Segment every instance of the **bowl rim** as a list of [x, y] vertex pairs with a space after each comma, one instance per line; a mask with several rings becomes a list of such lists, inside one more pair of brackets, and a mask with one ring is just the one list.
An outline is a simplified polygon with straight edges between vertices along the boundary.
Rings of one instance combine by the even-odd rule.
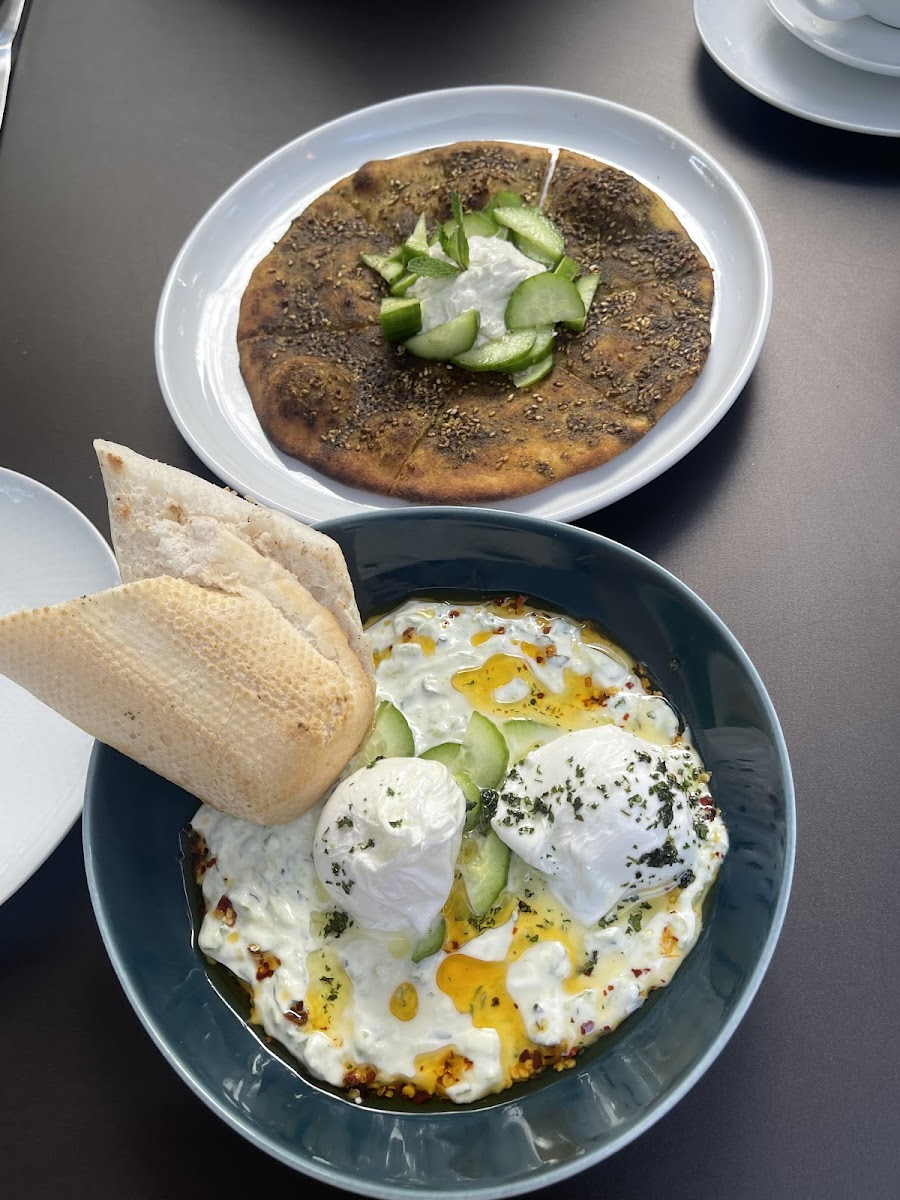
[[[95, 741], [85, 787], [83, 846], [89, 894], [105, 948], [118, 980], [142, 1025], [167, 1062], [195, 1094], [230, 1127], [274, 1159], [318, 1181], [379, 1200], [393, 1200], [406, 1195], [428, 1200], [440, 1200], [449, 1195], [471, 1195], [483, 1200], [498, 1200], [548, 1187], [596, 1165], [623, 1149], [668, 1113], [703, 1076], [728, 1043], [752, 1003], [773, 956], [783, 925], [792, 886], [796, 845], [795, 791], [786, 742], [773, 703], [757, 670], [735, 635], [699, 595], [656, 561], [604, 535], [544, 518], [496, 510], [448, 506], [419, 506], [406, 509], [382, 510], [352, 514], [316, 524], [314, 528], [330, 536], [334, 530], [371, 524], [416, 522], [424, 519], [532, 529], [566, 541], [602, 544], [608, 552], [621, 555], [667, 584], [704, 617], [729, 646], [757, 692], [762, 710], [769, 724], [784, 782], [785, 844], [779, 892], [766, 937], [750, 975], [716, 1037], [690, 1067], [675, 1088], [626, 1129], [595, 1150], [535, 1172], [529, 1179], [463, 1189], [403, 1188], [353, 1176], [284, 1150], [221, 1101], [216, 1093], [198, 1081], [160, 1031], [152, 1015], [142, 1004], [114, 937], [101, 894], [91, 836], [93, 808], [92, 798], [103, 755], [101, 743]], [[423, 1114], [414, 1111], [392, 1113], [398, 1120], [420, 1121]], [[439, 1114], [446, 1119], [457, 1114]]]

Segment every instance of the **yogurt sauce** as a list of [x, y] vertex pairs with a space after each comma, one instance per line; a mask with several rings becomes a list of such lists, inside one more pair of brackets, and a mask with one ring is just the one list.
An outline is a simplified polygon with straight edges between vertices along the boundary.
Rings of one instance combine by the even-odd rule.
[[[469, 240], [470, 266], [453, 278], [421, 277], [409, 288], [408, 295], [421, 301], [422, 331], [427, 331], [471, 309], [480, 311], [480, 325], [475, 347], [506, 334], [505, 312], [510, 296], [517, 286], [527, 278], [547, 271], [545, 267], [523, 254], [510, 242], [494, 237], [473, 236]], [[451, 262], [439, 246], [435, 245], [429, 251], [431, 257]]]
[[650, 690], [631, 658], [593, 630], [562, 616], [532, 611], [514, 602], [500, 606], [411, 601], [370, 628], [379, 694], [399, 707], [412, 727], [417, 753], [441, 741], [461, 739], [474, 707], [497, 722], [524, 716], [555, 727], [560, 737], [573, 730], [615, 725], [636, 735], [651, 755], [661, 746], [692, 774], [692, 804], [702, 795], [702, 830], [691, 850], [691, 867], [671, 886], [630, 877], [613, 906], [598, 919], [584, 922], [553, 893], [553, 878], [513, 854], [507, 889], [484, 919], [473, 919], [458, 876], [444, 905], [446, 932], [442, 948], [414, 964], [415, 931], [369, 930], [339, 908], [316, 874], [312, 847], [323, 804], [287, 826], [265, 828], [202, 807], [192, 823], [206, 844], [199, 865], [207, 911], [198, 941], [203, 952], [227, 966], [253, 990], [253, 1018], [319, 1077], [333, 1084], [419, 1099], [435, 1093], [463, 1103], [502, 1089], [550, 1065], [563, 1070], [581, 1048], [618, 1025], [653, 989], [666, 985], [700, 933], [700, 907], [727, 850], [726, 830], [707, 793], [708, 778], [669, 704]]

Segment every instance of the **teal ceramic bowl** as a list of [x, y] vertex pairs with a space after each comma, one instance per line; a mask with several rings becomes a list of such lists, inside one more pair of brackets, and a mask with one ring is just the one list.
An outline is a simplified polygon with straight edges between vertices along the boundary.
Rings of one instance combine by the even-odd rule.
[[780, 725], [760, 678], [738, 642], [701, 599], [659, 566], [618, 544], [577, 528], [510, 514], [480, 510], [416, 508], [344, 518], [322, 527], [343, 546], [364, 616], [392, 606], [411, 594], [450, 590], [477, 594], [524, 593], [572, 615], [594, 618], [648, 667], [686, 719], [709, 769], [732, 842], [703, 934], [672, 983], [609, 1038], [578, 1059], [575, 1069], [468, 1110], [360, 1108], [306, 1079], [261, 1041], [215, 988], [196, 949], [180, 859], [180, 832], [198, 806], [192, 797], [106, 747], [95, 748], [83, 815], [86, 865], [96, 915], [111, 961], [139, 1018], [175, 1070], [225, 1122], [273, 1157], [322, 1181], [373, 1197], [498, 1197], [522, 1194], [583, 1170], [617, 1151], [666, 1113], [714, 1061], [743, 1016], [772, 956], [788, 900], [794, 849], [794, 806], [789, 764]]

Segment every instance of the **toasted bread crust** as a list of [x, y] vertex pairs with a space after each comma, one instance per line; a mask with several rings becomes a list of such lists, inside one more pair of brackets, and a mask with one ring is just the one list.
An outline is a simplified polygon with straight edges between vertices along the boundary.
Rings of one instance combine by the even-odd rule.
[[214, 807], [257, 823], [276, 824], [295, 818], [321, 798], [365, 736], [371, 720], [371, 697], [360, 669], [349, 678], [343, 664], [323, 656], [268, 600], [252, 592], [230, 593], [164, 576], [134, 582], [88, 597], [0, 618], [0, 670], [98, 739], [127, 754]]

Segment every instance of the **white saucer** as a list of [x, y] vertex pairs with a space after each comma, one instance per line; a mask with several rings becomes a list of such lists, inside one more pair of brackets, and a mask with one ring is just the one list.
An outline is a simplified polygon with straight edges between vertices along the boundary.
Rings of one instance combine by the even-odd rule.
[[843, 21], [830, 21], [815, 16], [801, 0], [767, 0], [768, 6], [782, 24], [801, 40], [831, 58], [862, 70], [884, 75], [900, 75], [900, 31], [868, 17], [861, 17]]
[[[0, 794], [0, 904], [25, 882], [57, 846], [81, 812], [85, 777], [93, 739], [4, 677], [0, 675], [0, 757], [4, 782]], [[94, 526], [63, 497], [25, 476], [0, 467], [0, 614], [56, 603], [118, 585], [119, 576], [114, 555]]]
[[791, 35], [769, 10], [765, 0], [694, 0], [694, 20], [706, 50], [723, 70], [746, 89], [775, 106], [816, 123], [859, 132], [900, 137], [900, 87], [895, 79], [868, 71], [860, 71], [826, 57]]

